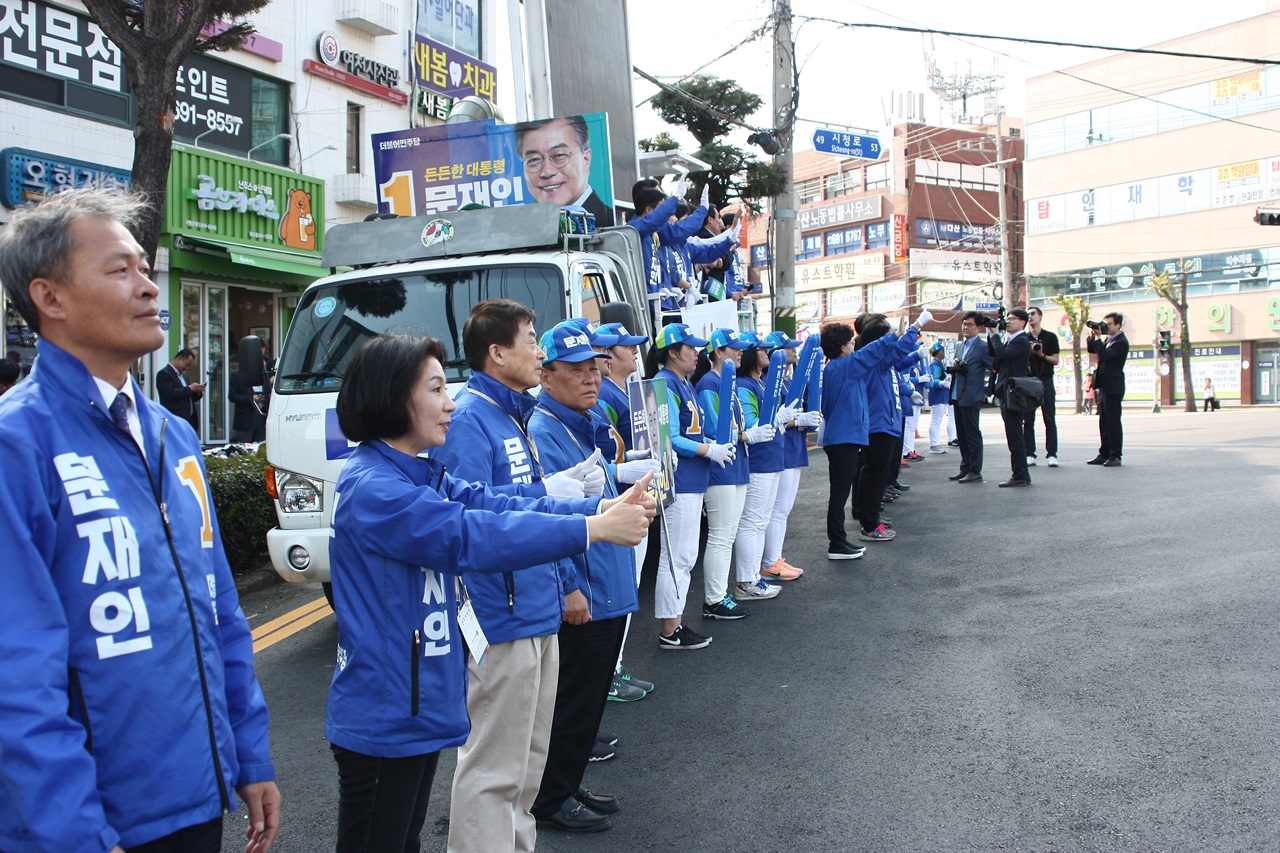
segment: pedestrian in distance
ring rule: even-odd
[[[0,272],[10,304],[40,338],[31,377],[0,399],[0,452],[6,467],[0,482],[0,539],[6,546],[5,590],[0,606],[0,848],[15,853],[78,851],[213,853],[222,847],[223,814],[235,808],[233,792],[248,806],[247,853],[269,851],[279,829],[281,800],[269,751],[267,710],[254,670],[252,640],[224,551],[199,443],[191,427],[145,397],[129,371],[137,359],[162,347],[165,338],[145,252],[128,230],[146,213],[145,200],[113,191],[77,189],[16,210],[0,237]]]

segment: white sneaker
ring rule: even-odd
[[[780,594],[781,588],[758,579],[753,583],[737,583],[733,597],[739,601],[764,600],[773,598]]]
[[[1058,467],[1059,465],[1058,460],[1056,456],[1048,456],[1047,461],[1048,467]]]
[[[947,448],[940,445],[930,446],[930,453],[935,454],[943,454],[947,452]]]
[[[1028,467],[1032,467],[1036,466],[1036,456],[1028,456],[1026,460]]]

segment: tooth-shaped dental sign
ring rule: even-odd
[[[461,64],[456,61],[452,61],[449,67],[452,86],[455,89],[460,87],[462,78],[463,70]]]

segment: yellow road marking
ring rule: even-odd
[[[299,632],[333,614],[326,599],[321,597],[253,629],[251,633],[254,643],[252,652],[256,653]]]

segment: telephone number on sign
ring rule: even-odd
[[[238,136],[243,122],[243,118],[211,109],[201,113],[193,104],[184,102],[177,105],[177,121],[195,124],[202,122],[211,130],[222,131],[233,136]]]

